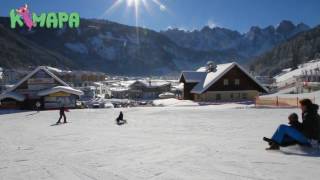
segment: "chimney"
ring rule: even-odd
[[[216,64],[212,61],[208,61],[207,64],[207,65],[206,69],[207,73],[214,72],[218,71],[215,69],[217,68]]]

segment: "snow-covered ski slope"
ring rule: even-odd
[[[260,109],[206,106],[195,106],[191,107],[155,107],[147,108],[84,110],[72,110],[66,115],[71,123],[58,126],[49,126],[57,121],[58,111],[25,112],[6,114],[2,111],[0,117],[0,180],[28,179],[32,180],[43,179],[120,180],[140,180],[144,179],[165,180],[196,180],[251,179],[255,180],[284,179],[319,179],[320,152],[309,149],[302,149],[297,146],[284,149],[278,152],[270,152],[263,150],[268,146],[261,140],[263,136],[270,136],[279,124],[287,122],[287,115],[293,111],[298,113],[299,109]],[[128,120],[128,124],[121,126],[117,126],[114,121],[120,110],[124,110],[124,118]]]

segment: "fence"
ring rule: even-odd
[[[255,100],[255,106],[258,107],[298,107],[300,106],[299,101],[306,98],[310,99],[314,104],[315,102],[315,96],[311,98],[309,97],[305,97],[301,98],[297,97],[282,97],[276,96],[274,97],[257,97]]]

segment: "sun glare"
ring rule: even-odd
[[[167,7],[159,0],[116,0],[105,12],[103,15],[104,16],[107,14],[109,14],[120,6],[121,6],[125,5],[128,9],[132,9],[133,7],[135,14],[137,20],[139,17],[140,9],[143,8],[148,12],[150,13],[151,12],[150,7],[152,5],[158,7],[161,12],[163,12],[167,10]]]
[[[113,4],[107,9],[106,10],[102,16],[103,17],[107,15],[107,14],[111,14],[111,12],[114,12],[118,7],[122,6],[126,6],[128,8],[126,9],[131,9],[134,11],[135,25],[137,28],[137,36],[139,42],[139,34],[138,30],[139,22],[140,16],[139,18],[141,7],[149,13],[152,14],[151,8],[150,6],[154,7],[158,7],[160,12],[164,12],[167,11],[167,7],[160,1],[162,0],[115,0]]]
[[[131,7],[131,6],[135,5],[133,6],[138,7],[140,3],[141,0],[127,0],[127,6]]]

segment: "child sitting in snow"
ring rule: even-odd
[[[279,146],[285,147],[286,146],[294,145],[298,143],[300,139],[305,139],[302,137],[300,137],[300,133],[301,134],[303,129],[302,125],[303,124],[299,122],[298,115],[295,113],[293,113],[288,116],[289,123],[288,121],[288,123],[290,126],[283,125],[279,126],[283,128],[287,127],[289,128],[288,131],[280,131],[280,127],[275,134],[271,139],[265,137],[262,139],[266,141],[269,143],[270,147],[271,148],[267,148],[267,150],[275,149],[279,149]],[[275,143],[275,140],[279,140],[277,141]]]
[[[282,146],[287,143],[292,143],[294,142],[300,145],[316,148],[319,148],[320,132],[320,115],[318,114],[319,106],[315,104],[309,99],[303,99],[299,101],[300,105],[300,108],[302,112],[302,122],[300,126],[297,120],[289,124],[295,124],[292,126],[284,125],[280,125],[274,134],[271,139],[264,138],[265,141],[269,142],[270,146],[267,150],[278,150]]]
[[[299,122],[298,115],[295,113],[293,113],[289,115],[288,120],[289,120],[288,124],[292,127],[301,132],[302,132],[302,123]]]

